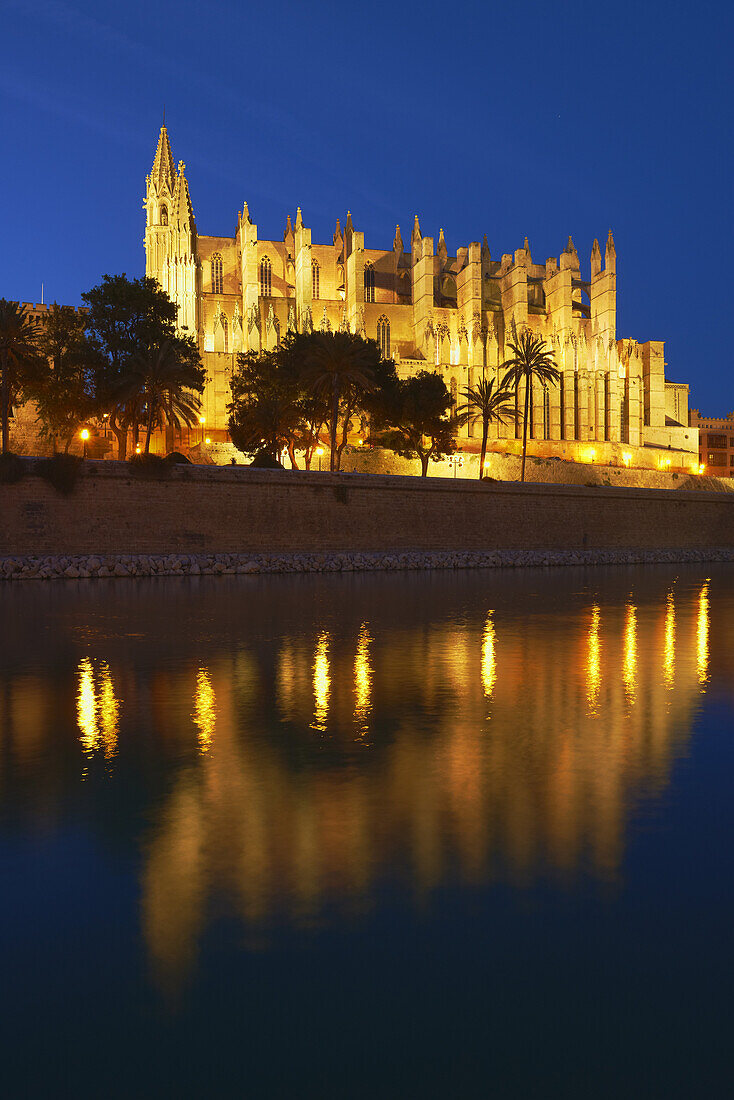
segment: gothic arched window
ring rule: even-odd
[[[381,352],[384,359],[390,359],[390,322],[383,314],[378,321],[377,326],[377,341],[380,347]]]
[[[223,273],[222,256],[218,253],[214,253],[211,258],[211,289],[212,293],[223,293]]]
[[[312,259],[312,298],[315,300],[320,298],[320,267],[317,259]]]
[[[168,213],[166,205],[161,205],[160,212],[160,223],[163,227],[168,225]]]
[[[267,256],[261,259],[260,266],[260,295],[263,297],[270,297],[272,289],[272,267],[271,262]]]
[[[375,276],[374,269],[371,263],[366,263],[364,270],[364,280],[365,302],[370,303],[375,303]]]

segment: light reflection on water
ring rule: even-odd
[[[422,597],[400,608],[400,588],[355,591],[354,606],[269,606],[261,586],[254,612],[240,590],[240,615],[208,607],[206,585],[187,632],[168,622],[159,608],[142,633],[144,652],[99,629],[93,649],[49,676],[2,672],[2,736],[28,775],[45,776],[44,745],[60,735],[49,716],[63,711],[68,690],[74,691],[76,742],[54,750],[73,757],[87,782],[102,785],[115,778],[94,763],[125,754],[137,769],[148,767],[132,731],[143,730],[166,780],[148,799],[144,829],[128,838],[140,858],[142,931],[153,971],[161,985],[173,989],[195,966],[198,947],[214,909],[234,914],[254,937],[282,920],[306,928],[331,920],[356,921],[376,905],[382,883],[396,881],[417,906],[445,883],[468,885],[502,879],[520,885],[552,874],[563,880],[585,875],[615,883],[623,872],[627,828],[637,799],[663,791],[675,759],[686,744],[695,708],[709,685],[710,579],[647,590],[643,583],[608,600],[596,589],[569,590],[551,606],[541,591],[487,600],[492,578],[434,610]],[[68,782],[66,768],[44,778],[51,790]],[[39,750],[23,755],[24,737],[35,737]]]

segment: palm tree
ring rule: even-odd
[[[132,402],[137,398],[145,407],[146,431],[144,453],[148,454],[153,428],[160,421],[164,412],[176,428],[182,423],[190,427],[196,423],[201,406],[200,398],[194,391],[200,388],[200,370],[180,354],[179,349],[169,340],[133,357],[130,363],[130,374],[124,386],[125,393]]]
[[[348,395],[349,391],[365,391],[372,387],[374,380],[374,364],[376,353],[374,342],[366,341],[356,335],[346,332],[318,332],[311,336],[305,358],[306,375],[315,393],[329,393],[331,405],[330,428],[331,451],[330,458],[330,470],[334,473],[337,454],[337,432],[340,399]]]
[[[11,401],[34,366],[40,365],[37,345],[39,330],[37,322],[29,314],[26,308],[19,303],[0,298],[0,369],[1,373],[0,396],[0,413],[2,425],[2,445],[0,449],[3,454],[9,450],[9,418]]]
[[[482,440],[479,473],[479,479],[483,477],[484,465],[486,456],[489,425],[494,422],[501,423],[511,419],[516,419],[517,413],[511,391],[504,383],[495,388],[496,379],[481,379],[475,387],[467,387],[461,392],[465,403],[458,409],[458,424],[463,425],[468,423],[473,424],[482,421]]]
[[[533,383],[536,379],[544,385],[557,383],[561,377],[561,372],[557,367],[551,353],[547,349],[543,338],[525,330],[514,342],[509,342],[509,348],[515,354],[502,365],[506,370],[502,383],[503,387],[513,388],[516,392],[522,380],[525,384],[525,391],[523,425],[523,440],[521,481],[524,482],[526,458],[527,434],[529,418],[529,401]]]

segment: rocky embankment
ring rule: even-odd
[[[109,579],[163,576],[304,573],[521,567],[718,562],[734,561],[734,547],[698,550],[602,550],[568,551],[516,550],[371,553],[275,554],[188,554],[9,557],[0,558],[0,580],[51,580],[104,578]]]

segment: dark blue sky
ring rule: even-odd
[[[245,198],[263,239],[282,236],[286,214],[300,205],[316,240],[330,240],[336,218],[350,209],[369,246],[390,247],[397,221],[407,241],[415,212],[425,234],[444,228],[450,252],[486,233],[494,256],[520,248],[527,233],[535,261],[559,253],[572,233],[586,272],[592,242],[613,227],[618,254],[618,336],[665,340],[668,378],[691,382],[691,404],[714,416],[734,409],[728,336],[732,281],[725,277],[732,250],[732,9],[729,4],[504,2],[485,3],[243,3],[136,0],[115,4],[89,0],[0,0],[4,45],[0,84],[2,132],[0,296],[38,301],[43,280],[46,299],[72,304],[106,272],[141,273],[144,267],[142,200],[164,106],[175,159],[185,160],[199,232],[233,235],[237,211]]]

